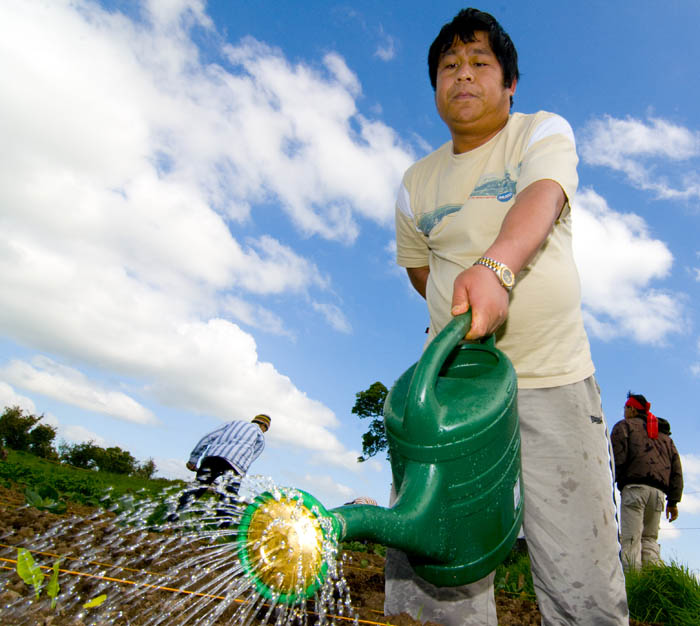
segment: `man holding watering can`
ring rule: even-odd
[[[628,611],[618,542],[608,435],[580,308],[580,283],[572,252],[571,205],[578,184],[575,142],[570,125],[558,115],[541,111],[530,115],[510,112],[519,76],[517,53],[509,36],[490,14],[467,8],[445,25],[429,49],[428,64],[438,113],[450,131],[451,140],[412,166],[405,175],[398,195],[396,213],[397,260],[406,270],[413,286],[426,299],[430,316],[429,341],[455,316],[472,310],[472,323],[466,339],[475,340],[495,332],[497,345],[511,359],[518,377],[518,406],[521,428],[524,511],[523,526],[531,558],[533,577],[543,624],[613,625],[628,624]],[[497,624],[492,574],[473,584],[455,588],[437,588],[417,576],[402,553],[393,550],[387,557],[385,614],[407,613],[447,625]]]

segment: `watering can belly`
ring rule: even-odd
[[[506,356],[495,347],[494,342],[479,344],[460,344],[469,321],[456,318],[429,344],[420,360],[400,377],[387,396],[384,413],[395,491],[402,494],[403,504],[414,499],[434,501],[432,505],[434,530],[424,541],[437,542],[439,548],[449,547],[446,558],[429,560],[419,546],[409,559],[418,574],[436,586],[456,586],[476,581],[492,571],[508,554],[518,534],[522,520],[520,434],[517,410],[517,380],[512,365]],[[439,489],[430,490],[411,478],[422,466],[430,466],[438,479]]]

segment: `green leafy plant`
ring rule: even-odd
[[[59,591],[59,585],[58,580],[60,559],[56,559],[56,561],[54,561],[52,574],[50,578],[49,582],[47,586],[47,594],[51,599],[51,609],[55,609],[57,598]]]
[[[340,549],[352,551],[371,553],[379,556],[386,557],[386,547],[380,544],[370,542],[365,540],[361,541],[353,540],[354,541],[342,542],[341,543]]]
[[[41,591],[43,585],[44,575],[41,570],[41,566],[37,564],[29,550],[22,548],[18,548],[17,559],[17,573],[28,586],[34,586],[35,598],[39,600]],[[59,585],[58,580],[60,559],[56,559],[53,565],[52,573],[47,586],[47,596],[51,598],[51,609],[55,608],[59,591]]]
[[[66,508],[66,503],[60,499],[60,495],[56,489],[47,484],[39,485],[36,490],[29,488],[25,489],[25,497],[27,504],[36,508],[58,514],[65,512]]]
[[[44,577],[40,567],[34,560],[30,552],[23,548],[18,548],[17,561],[17,573],[26,584],[34,587],[36,600],[38,600],[42,586]]]
[[[534,596],[534,586],[531,572],[529,555],[524,540],[518,540],[510,553],[503,563],[497,567],[494,582],[494,586],[497,591],[502,591],[509,594],[518,595]]]

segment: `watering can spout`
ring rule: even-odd
[[[412,464],[407,469],[405,477],[396,500],[391,508],[361,504],[343,506],[330,511],[340,523],[340,540],[348,541],[358,539],[366,539],[388,547],[396,548],[410,553],[418,558],[436,562],[444,562],[450,559],[451,547],[437,531],[436,523],[441,517],[441,512],[444,506],[439,495],[443,493],[443,476],[434,464]]]

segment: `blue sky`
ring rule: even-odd
[[[0,66],[4,86],[0,106],[0,288],[0,407],[18,404],[56,426],[62,439],[120,446],[142,459],[154,457],[163,476],[191,477],[183,465],[197,438],[224,420],[268,412],[273,419],[266,450],[250,471],[308,490],[332,507],[361,494],[386,503],[391,473],[384,458],[356,464],[365,425],[350,413],[356,394],[378,379],[388,386],[419,357],[427,323],[426,308],[394,261],[393,210],[396,190],[405,167],[449,138],[435,110],[427,73],[427,49],[441,26],[465,5],[453,2],[236,2],[232,0],[72,1],[6,0],[0,7]],[[647,395],[655,413],[668,419],[685,468],[686,490],[677,523],[662,526],[662,554],[700,570],[700,434],[697,417],[700,382],[700,245],[697,240],[700,200],[700,84],[697,79],[699,5],[691,2],[580,3],[484,3],[477,6],[494,14],[511,35],[519,52],[521,76],[513,109],[525,112],[551,110],[569,119],[578,141],[580,185],[574,208],[575,250],[581,274],[584,312],[609,425],[621,418],[627,390]]]

